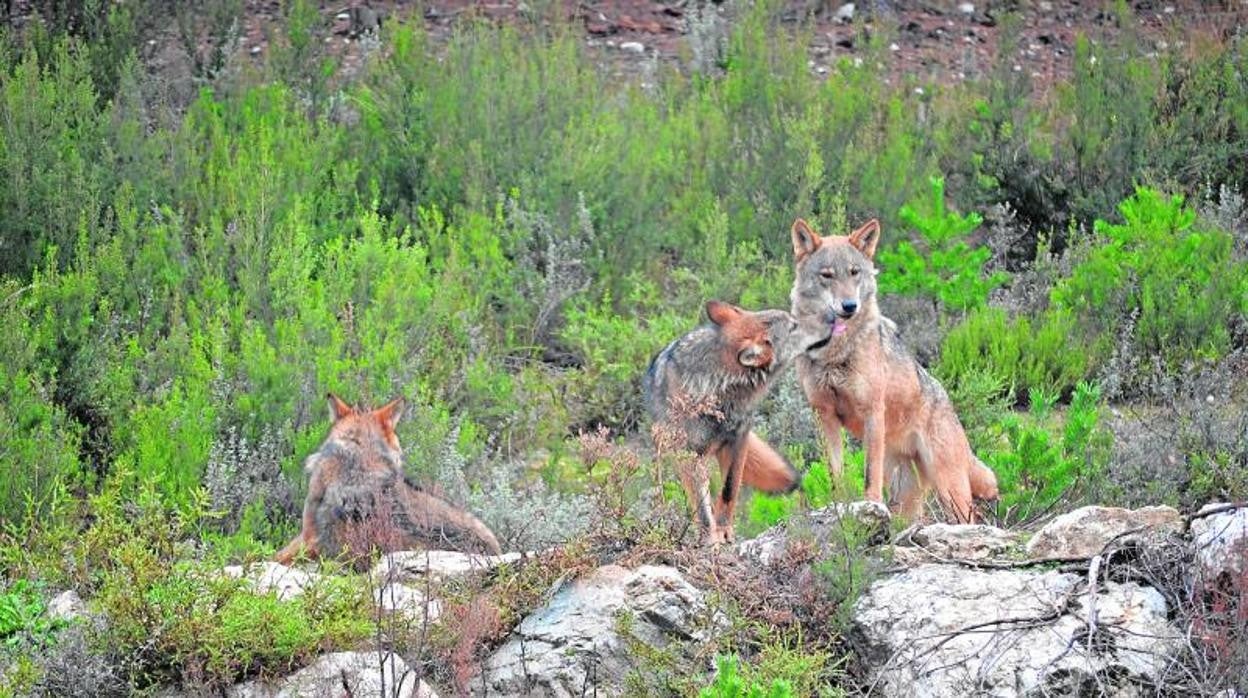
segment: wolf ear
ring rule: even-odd
[[[376,416],[392,431],[394,430],[401,418],[405,405],[405,401],[402,397],[398,397],[375,411]]]
[[[741,316],[741,310],[730,304],[715,300],[707,301],[706,308],[706,312],[709,319],[716,325],[721,326],[729,323]]]
[[[798,218],[792,225],[791,233],[795,259],[799,260],[818,249],[821,245],[821,238],[804,219]]]
[[[332,393],[327,393],[327,399],[329,404],[331,420],[335,422],[349,415],[353,412],[353,408],[345,402]]]
[[[848,239],[849,243],[860,251],[869,259],[873,258],[880,235],[880,225],[877,219],[872,219],[851,233]]]

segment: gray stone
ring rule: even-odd
[[[1248,507],[1241,507],[1191,520],[1191,532],[1193,544],[1197,551],[1197,570],[1205,580],[1213,580],[1225,573],[1234,576],[1248,575]],[[1208,504],[1199,511],[1206,512],[1224,504]]]
[[[836,542],[847,533],[875,535],[886,531],[890,518],[888,510],[883,504],[869,501],[858,501],[849,504],[837,503],[812,511],[801,517],[794,517],[765,531],[753,539],[740,543],[737,548],[741,554],[767,565],[778,559],[787,551],[790,540],[794,538],[811,539],[820,550]]]
[[[1181,515],[1174,508],[1166,506],[1146,507],[1134,510],[1113,507],[1087,506],[1055,518],[1034,535],[1027,545],[1027,555],[1033,559],[1056,559],[1090,557],[1101,553],[1110,542],[1137,529],[1142,533],[1155,530],[1178,531],[1182,528]]]
[[[67,590],[52,598],[47,605],[47,613],[50,618],[65,622],[71,622],[85,618],[88,614],[88,609],[82,598],[74,590]]]
[[[644,45],[642,43],[633,41],[624,42],[619,45],[620,50],[630,53],[640,54],[644,53],[645,49]]]
[[[266,561],[243,566],[227,566],[221,571],[228,576],[245,580],[256,594],[274,593],[280,601],[288,601],[298,597],[307,589],[319,581],[318,575],[293,567],[288,567],[272,561]]]
[[[544,607],[527,616],[506,642],[483,662],[483,680],[472,681],[474,691],[486,690],[488,695],[580,696],[589,694],[607,696],[622,694],[624,678],[634,666],[629,642],[639,642],[654,648],[674,648],[691,652],[708,638],[710,629],[723,621],[706,606],[703,593],[691,585],[676,569],[664,566],[643,566],[633,570],[609,564],[557,590]],[[629,637],[620,636],[621,616],[629,619]]]
[[[1133,583],[1101,582],[1095,597],[1088,594],[1084,575],[1051,571],[1008,570],[982,571],[954,565],[927,564],[874,582],[854,606],[850,637],[864,665],[870,668],[871,694],[894,697],[1091,695],[1132,696],[1133,680],[1157,679],[1180,644],[1180,633],[1166,622],[1166,601],[1156,590]],[[1096,621],[1089,652],[1088,632],[1090,616]]]
[[[403,551],[383,555],[372,571],[373,579],[410,583],[414,583],[418,586],[427,579],[435,581],[463,577],[470,574],[486,572],[502,564],[510,564],[523,559],[524,553],[514,552],[495,556],[470,554],[454,551]]]
[[[922,527],[914,532],[902,546],[896,547],[896,551],[908,550],[915,554],[915,559],[930,561],[950,560],[973,561],[1002,557],[1021,545],[1019,534],[988,525],[976,524],[956,524],[938,523]]]
[[[390,698],[437,698],[437,693],[415,675],[405,661],[393,653],[361,652],[340,652],[321,656],[316,662],[281,680],[274,682],[253,681],[231,687],[226,692],[227,698],[317,698],[342,695],[359,696],[375,696],[384,695]]]

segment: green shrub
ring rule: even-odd
[[[775,679],[769,683],[749,682],[740,675],[740,661],[734,656],[719,656],[716,660],[717,672],[713,682],[699,692],[699,698],[788,698],[797,695],[789,683],[781,679]]]
[[[1072,390],[1077,382],[1086,377],[1098,354],[1100,344],[1094,343],[1088,351],[1070,351],[1069,341],[1076,328],[1073,319],[1067,312],[1047,311],[1034,321],[1024,316],[1011,318],[1002,309],[987,307],[968,315],[967,319],[952,329],[945,338],[934,372],[944,381],[954,386],[973,380],[982,373],[996,387],[1000,395],[1030,396],[1035,389],[1044,393],[1065,394]]]
[[[58,624],[47,615],[46,605],[36,587],[26,579],[16,580],[8,589],[0,592],[0,639],[7,647],[15,647],[22,644],[40,646],[50,641]]]
[[[1230,349],[1230,320],[1248,311],[1248,264],[1232,257],[1233,239],[1229,233],[1211,228],[1200,220],[1180,195],[1166,197],[1154,189],[1141,188],[1118,206],[1124,222],[1118,225],[1097,219],[1093,230],[1101,241],[1071,271],[1070,277],[1060,280],[1051,292],[1052,307],[1079,317],[1083,336],[1112,335],[1135,313],[1134,350],[1144,355],[1160,354],[1170,369],[1190,358],[1218,358]]]
[[[174,682],[207,688],[222,687],[253,675],[283,676],[330,647],[347,647],[376,632],[367,585],[349,576],[330,575],[292,601],[280,601],[272,594],[255,594],[244,581],[222,573],[223,560],[215,555],[195,556],[195,542],[207,523],[201,502],[174,509],[166,504],[149,483],[129,501],[124,500],[126,473],[119,473],[90,503],[90,525],[49,522],[25,539],[5,538],[0,548],[10,565],[19,558],[28,575],[78,589],[109,622],[88,631],[91,651],[106,656],[110,665],[124,669],[129,684],[136,689]],[[17,619],[29,629],[29,612]]]
[[[992,250],[983,246],[972,248],[966,241],[967,236],[981,225],[982,217],[975,213],[963,216],[946,209],[943,178],[935,177],[930,180],[929,196],[920,201],[903,206],[899,213],[900,220],[918,233],[921,248],[904,239],[879,251],[878,261],[884,270],[880,282],[881,292],[923,296],[929,298],[945,311],[963,313],[983,307],[990,291],[1004,283],[1008,277],[1002,272],[995,272],[985,277],[982,272],[983,266],[992,255]]]
[[[982,450],[978,454],[993,470],[997,477],[1000,493],[997,516],[1003,526],[1031,522],[1057,511],[1057,507],[1077,505],[1087,493],[1094,491],[1108,458],[1108,435],[1100,425],[1100,393],[1097,388],[1082,382],[1076,386],[1069,408],[1059,419],[1052,410],[1056,397],[1034,389],[1030,398],[1030,414],[1023,416],[1007,413],[1000,422],[1001,440],[996,447]]]

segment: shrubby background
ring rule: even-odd
[[[363,70],[346,80],[322,47],[324,17],[302,0],[293,0],[261,71],[230,61],[237,2],[87,4],[79,11],[48,2],[42,19],[0,34],[0,506],[3,577],[109,593],[110,585],[168,585],[152,571],[181,558],[234,560],[269,554],[295,531],[305,486],[301,462],[326,433],[325,391],[371,406],[401,394],[411,406],[398,430],[411,475],[476,510],[512,549],[545,547],[599,529],[600,491],[622,459],[587,457],[577,437],[602,429],[646,460],[638,378],[655,351],[699,322],[704,300],[718,297],[749,307],[787,307],[791,273],[789,224],[802,215],[824,233],[843,232],[871,216],[883,222],[880,283],[884,310],[954,397],[977,450],[1003,480],[998,522],[1024,525],[1078,502],[1195,504],[1248,495],[1248,47],[1241,35],[1150,53],[1126,32],[1114,44],[1078,42],[1071,81],[1042,96],[1004,60],[982,80],[954,86],[885,81],[874,60],[839,63],[824,77],[807,70],[806,29],[776,22],[780,7],[766,0],[734,7],[715,58],[657,67],[647,82],[620,80],[590,59],[572,27],[543,16],[505,27],[464,21],[447,43],[434,45],[419,22],[388,21]],[[791,377],[768,400],[760,429],[810,474],[803,492],[784,499],[754,498],[746,526],[756,529],[834,496],[810,413]],[[174,21],[194,67],[193,90],[167,90],[142,61],[146,22]],[[152,517],[166,546],[147,562],[105,555],[129,522]],[[642,521],[656,502],[639,493],[651,467],[633,464],[620,515]],[[193,676],[151,658],[127,666],[131,686]],[[261,659],[196,670],[217,681],[275,666]],[[323,621],[326,636],[353,636],[358,628]],[[300,635],[283,663],[321,641]],[[678,488],[666,487],[667,502],[683,507]],[[866,51],[888,51],[881,36]]]

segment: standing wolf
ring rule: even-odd
[[[720,301],[710,301],[705,308],[711,322],[670,343],[654,357],[643,379],[643,395],[657,445],[690,450],[698,456],[715,455],[724,478],[721,496],[711,505],[705,468],[681,468],[681,479],[707,543],[732,542],[735,507],[742,482],[769,493],[789,493],[798,485],[799,475],[785,459],[751,431],[754,410],[776,376],[802,349],[796,322],[787,312],[776,310],[749,312]]]
[[[325,441],[306,461],[305,467],[312,475],[303,511],[301,531],[274,559],[287,565],[301,552],[311,558],[321,555],[335,556],[345,550],[354,557],[366,554],[372,546],[387,551],[418,548],[466,550],[496,554],[502,551],[493,533],[477,518],[408,481],[403,475],[401,450],[395,431],[404,404],[401,397],[373,411],[355,409],[330,393],[328,397],[333,424]]]
[[[797,273],[791,295],[792,313],[805,331],[831,330],[828,343],[804,353],[797,361],[798,374],[807,397],[818,414],[829,445],[830,468],[836,476],[842,473],[842,426],[864,443],[867,465],[866,498],[881,502],[886,465],[900,483],[889,496],[903,514],[913,518],[920,513],[926,488],[934,487],[942,505],[956,521],[968,522],[974,519],[973,498],[996,499],[996,476],[974,456],[945,390],[907,351],[896,334],[896,325],[881,315],[876,302],[876,284],[873,258],[880,233],[879,222],[873,219],[847,236],[820,237],[804,220],[797,219],[791,231]]]

